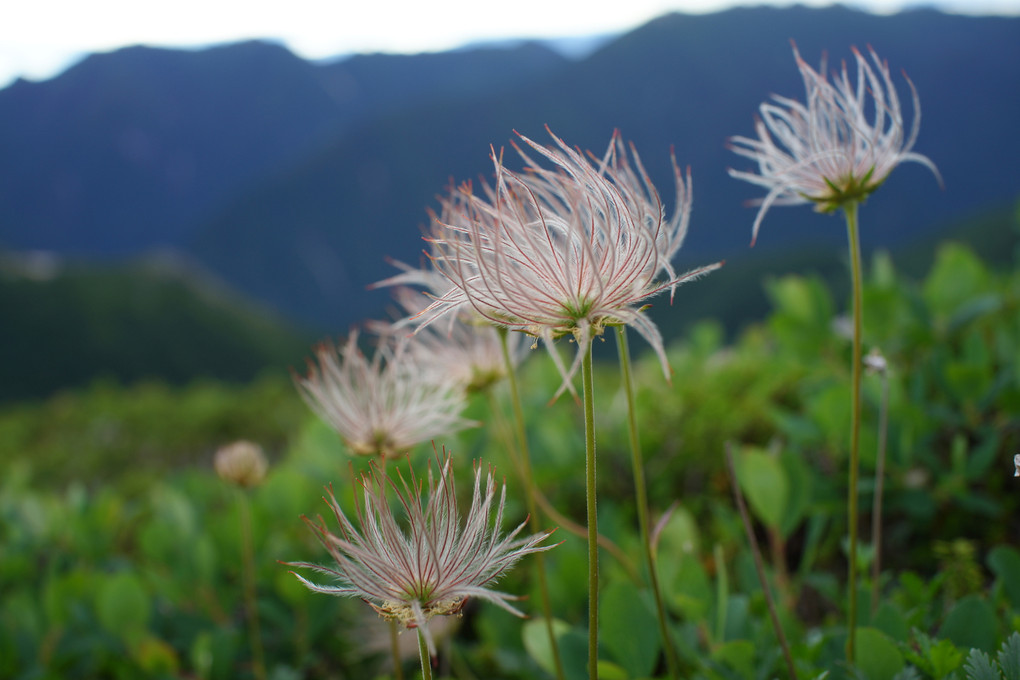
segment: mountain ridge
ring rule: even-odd
[[[40,248],[102,257],[126,256],[162,245],[185,249],[228,283],[296,320],[341,331],[365,317],[381,315],[389,295],[365,286],[392,273],[387,256],[414,263],[421,259],[420,227],[447,184],[490,173],[489,148],[509,147],[515,130],[546,142],[545,124],[571,144],[600,153],[617,127],[636,146],[658,187],[667,188],[669,148],[693,171],[695,203],[691,230],[679,267],[720,259],[764,258],[794,246],[840,243],[842,223],[803,208],[771,210],[755,250],[747,251],[754,211],[743,204],[761,194],[726,175],[726,167],[742,167],[742,160],[724,149],[729,135],[751,134],[758,105],[774,93],[801,99],[804,91],[789,46],[793,39],[807,62],[817,65],[827,50],[831,68],[850,56],[849,47],[872,45],[892,66],[901,94],[906,92],[905,70],[920,91],[924,118],[916,150],[931,157],[946,179],[944,192],[922,167],[898,168],[862,210],[864,246],[895,245],[990,205],[1012,201],[1020,184],[1014,163],[1020,144],[1012,130],[1020,115],[1020,18],[951,16],[924,8],[880,17],[844,7],[819,9],[754,7],[703,15],[669,14],[609,41],[582,59],[572,61],[536,44],[415,56],[363,55],[328,64],[307,63],[280,46],[256,41],[178,55],[143,47],[88,59],[51,82],[17,84],[0,92],[0,222],[0,244],[13,249]]]

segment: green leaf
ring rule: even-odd
[[[166,642],[153,636],[147,636],[138,643],[133,651],[139,666],[152,676],[173,676],[179,669],[179,662],[176,652],[172,646]]]
[[[783,536],[787,537],[800,526],[805,516],[811,500],[811,491],[813,484],[811,473],[802,456],[795,452],[785,451],[780,456],[780,462],[789,483],[789,493],[786,504],[785,512],[780,529]]]
[[[560,655],[568,680],[582,680],[588,676],[585,670],[587,662],[587,633],[577,630],[572,630],[566,622],[554,618],[552,622],[553,631],[558,643]],[[556,676],[554,659],[544,618],[539,617],[525,622],[522,628],[523,644],[529,655],[540,667],[551,675]]]
[[[879,630],[865,627],[857,629],[857,644],[861,652],[857,657],[857,666],[869,680],[890,680],[905,667],[905,661],[897,646],[892,640]]]
[[[894,640],[901,641],[906,641],[909,637],[910,630],[906,618],[898,605],[888,600],[884,600],[879,606],[871,622],[872,626],[880,630]]]
[[[628,580],[609,584],[604,590],[600,599],[601,609],[601,639],[611,657],[624,668],[631,677],[639,677],[651,675],[660,651],[661,644],[655,612],[645,593]]]
[[[714,661],[721,662],[734,671],[746,680],[752,680],[755,675],[755,646],[750,640],[733,640],[716,647],[713,651],[711,657]]]
[[[972,649],[968,657],[964,668],[966,672],[968,680],[1002,680],[1000,674],[993,664],[991,658],[983,652],[977,649]]]
[[[778,531],[786,511],[790,485],[786,472],[778,459],[765,453],[754,451],[745,451],[738,460],[737,468],[740,485],[753,511],[768,527]]]
[[[627,671],[622,667],[611,662],[601,659],[597,662],[598,672],[598,676],[604,680],[627,680],[633,676],[628,675]]]
[[[936,261],[923,286],[923,295],[929,306],[938,313],[948,316],[955,312],[960,306],[985,292],[987,288],[989,276],[987,269],[978,257],[969,249],[959,244],[947,243],[940,248],[936,257]]]
[[[1005,680],[1020,680],[1020,633],[1014,631],[1010,636],[1003,644],[998,654],[998,661],[1002,669]]]
[[[1020,551],[1010,546],[1001,545],[992,549],[988,556],[987,561],[990,568],[996,575],[1002,584],[1003,589],[1013,608],[1020,610],[1020,580],[1016,577],[1020,572]]]
[[[939,636],[950,640],[958,646],[964,648],[976,648],[990,653],[994,648],[997,637],[997,622],[994,609],[986,600],[975,595],[970,595],[959,600],[946,617],[940,630]]]
[[[130,572],[120,572],[109,577],[102,583],[97,593],[96,610],[100,623],[109,631],[128,641],[135,639],[145,632],[151,612],[151,603],[149,597],[137,576]]]
[[[960,668],[964,660],[962,652],[949,640],[939,640],[937,643],[931,644],[927,651],[929,661],[935,678],[939,680],[948,676]]]

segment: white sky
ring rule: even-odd
[[[276,0],[115,0],[1,0],[0,5],[0,88],[19,76],[35,80],[52,77],[86,53],[107,51],[131,44],[174,47],[191,47],[254,38],[277,39],[304,58],[317,59],[347,53],[377,51],[405,53],[451,49],[472,42],[497,39],[574,37],[627,30],[668,11],[711,12],[739,4],[792,5],[789,0],[514,0]],[[921,4],[959,13],[1020,15],[1020,0],[849,0],[844,4],[883,13]],[[830,0],[801,0],[800,4],[817,6],[833,4]]]

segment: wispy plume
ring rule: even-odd
[[[414,337],[384,335],[370,360],[358,347],[358,333],[352,332],[344,346],[339,348],[327,343],[319,345],[315,350],[317,362],[309,361],[307,375],[295,377],[300,392],[312,409],[342,436],[354,453],[389,458],[396,457],[420,443],[477,424],[460,417],[466,401],[463,390],[432,364],[420,362],[413,348]]]
[[[467,307],[496,325],[542,339],[548,345],[561,336],[570,336],[583,347],[608,326],[631,325],[646,339],[660,357],[665,374],[669,375],[661,334],[644,312],[648,298],[720,267],[719,262],[678,275],[671,262],[686,236],[691,211],[691,180],[672,162],[677,201],[673,216],[667,219],[665,208],[632,146],[628,148],[616,133],[601,159],[572,148],[550,132],[555,144],[547,148],[519,134],[523,146],[514,146],[526,168],[519,173],[507,169],[501,155],[492,154],[495,168],[494,185],[482,184],[479,194],[470,182],[452,190],[430,242],[433,265],[453,286],[419,315],[422,328]],[[564,377],[564,390],[580,365],[580,353],[568,369],[555,351],[551,353]]]
[[[817,72],[803,60],[794,45],[794,55],[806,89],[806,103],[778,96],[761,105],[756,125],[757,139],[737,136],[730,139],[730,149],[758,164],[757,171],[729,170],[730,176],[767,188],[752,229],[752,245],[756,239],[763,218],[771,206],[813,203],[819,211],[833,212],[850,201],[859,202],[880,186],[896,166],[905,161],[919,162],[932,171],[941,182],[937,169],[930,159],[912,151],[919,132],[920,104],[914,84],[908,79],[914,114],[909,133],[905,126],[901,102],[887,64],[870,48],[870,61],[855,48],[856,79],[852,80],[845,62],[831,81],[827,78],[824,62]]]
[[[470,596],[489,601],[520,617],[525,614],[509,603],[519,598],[491,588],[524,555],[551,549],[554,545],[542,545],[551,530],[518,539],[526,521],[508,533],[501,531],[507,494],[505,484],[498,487],[493,470],[476,463],[471,506],[462,525],[450,455],[438,462],[438,477],[430,464],[427,476],[428,499],[423,499],[421,481],[410,470],[410,478],[386,476],[375,464],[357,480],[363,503],[356,508],[356,523],[347,516],[330,490],[326,500],[340,528],[340,535],[330,532],[321,516],[317,523],[305,518],[335,562],[335,567],[306,563],[290,563],[335,578],[337,585],[319,585],[297,575],[308,588],[321,593],[362,598],[385,619],[422,631],[432,656],[436,648],[426,625],[433,616],[459,614]],[[388,489],[394,492],[407,518],[404,528],[393,514],[388,498]]]

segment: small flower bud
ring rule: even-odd
[[[217,472],[221,479],[246,488],[258,485],[265,477],[268,465],[266,458],[260,446],[248,441],[238,441],[220,448],[215,454],[214,465]]]
[[[888,371],[888,364],[885,358],[877,348],[873,348],[863,359],[864,367],[871,372],[883,375]]]
[[[1016,454],[1014,457],[1015,471],[1014,477],[1020,477],[1020,454]]]

